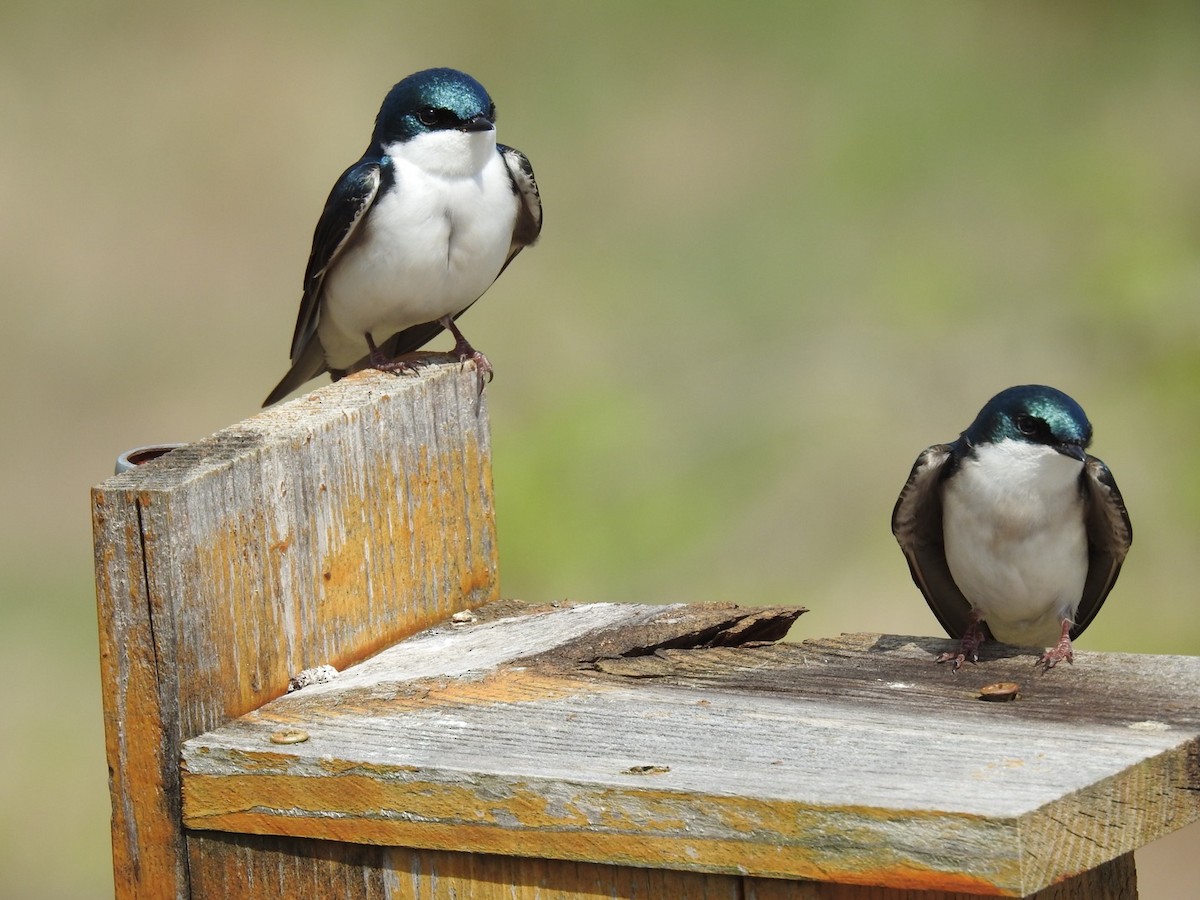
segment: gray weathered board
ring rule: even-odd
[[[567,605],[525,608],[512,602],[483,608],[475,622],[437,626],[378,654],[329,682],[300,690],[183,745],[183,816],[187,828],[833,882],[1022,897],[1113,860],[1200,817],[1200,658],[1079,652],[1075,664],[1039,675],[1031,654],[997,647],[958,676],[931,661],[948,641],[860,634],[794,644],[774,643],[798,613],[795,608],[744,609],[716,606]],[[1009,703],[981,702],[978,688],[998,680],[1019,682],[1020,697]],[[301,744],[273,744],[271,736],[291,729],[308,735]]]

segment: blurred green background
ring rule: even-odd
[[[107,898],[111,884],[87,488],[107,476],[117,452],[142,443],[199,438],[250,415],[284,370],[313,224],[335,176],[364,149],[383,93],[403,75],[434,64],[465,68],[487,86],[500,107],[499,136],[532,158],[547,206],[545,232],[462,322],[498,372],[490,389],[504,593],[529,599],[798,602],[811,606],[795,637],[861,630],[937,634],[888,528],[890,508],[919,450],[956,436],[991,394],[1013,383],[1048,382],[1076,396],[1096,425],[1094,451],[1110,464],[1127,498],[1137,538],[1120,582],[1080,649],[1198,654],[1200,303],[1200,8],[1197,4],[668,2],[104,3],[9,0],[0,10],[0,266],[4,283],[3,517],[0,521],[0,654],[6,674],[0,742],[0,895]],[[1200,837],[1196,826],[1139,854],[1143,897],[1169,897]],[[1051,677],[1086,678],[1088,659]]]

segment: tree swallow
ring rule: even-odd
[[[468,343],[454,321],[485,292],[521,249],[535,242],[543,225],[540,196],[529,160],[520,151],[496,142],[495,106],[485,89],[471,77],[455,69],[439,68],[413,73],[391,88],[378,113],[371,142],[361,159],[348,168],[333,187],[315,229],[291,351],[292,367],[263,403],[268,406],[326,370],[335,378],[369,366],[393,372],[412,371],[399,357],[423,346],[445,328],[454,335],[456,356],[475,361],[481,382],[492,370],[487,358]]]
[[[1010,644],[1051,646],[1037,661],[1047,671],[1063,660],[1073,662],[1072,639],[1083,633],[1112,589],[1132,540],[1130,520],[1120,492],[1106,464],[1085,452],[1093,430],[1082,408],[1067,394],[1044,385],[1024,385],[1006,389],[988,401],[969,428],[953,443],[933,445],[920,454],[893,510],[892,529],[909,563],[912,576],[945,631],[961,642],[959,653],[943,653],[938,662],[952,661],[956,672],[966,660],[977,661],[977,648],[989,636]]]

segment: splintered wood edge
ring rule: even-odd
[[[347,696],[358,690],[430,679],[437,683],[461,675],[491,671],[505,665],[546,672],[552,675],[592,668],[602,669],[605,662],[626,660],[635,667],[640,659],[655,660],[658,650],[729,646],[745,643],[765,643],[783,638],[794,621],[806,610],[802,607],[742,607],[732,604],[686,605],[647,605],[610,603],[578,604],[567,602],[535,605],[504,599],[471,611],[459,623],[451,619],[390,647],[344,671],[332,680],[310,686],[288,698],[289,703],[321,704],[327,695]]]
[[[408,394],[425,392],[449,384],[462,409],[469,409],[484,434],[489,430],[486,390],[479,395],[474,368],[460,363],[450,354],[423,351],[412,354],[417,363],[416,374],[391,375],[369,368],[282,403],[278,403],[239,422],[121,474],[111,476],[93,488],[93,495],[134,490],[163,490],[207,475],[212,469],[229,466],[272,445],[288,444],[298,439],[308,439],[312,432],[349,421],[380,402],[403,402]]]
[[[1197,741],[1139,763],[1096,786],[1064,796],[1044,809],[1002,819],[966,814],[847,805],[839,808],[726,794],[670,790],[661,766],[630,766],[625,778],[600,783],[551,777],[505,776],[495,772],[355,762],[328,757],[315,769],[263,741],[262,749],[209,734],[189,743],[184,752],[184,822],[190,828],[293,836],[385,845],[481,852],[906,888],[1023,895],[1093,868],[1197,817],[1195,801]],[[292,711],[300,722],[309,703],[322,704],[321,693],[342,691],[342,704],[399,678],[429,686],[390,694],[396,707],[482,702],[480,698],[513,700],[580,691],[589,660],[598,674],[653,678],[670,670],[670,660],[688,653],[653,650],[653,644],[699,633],[716,619],[737,619],[728,610],[702,607],[641,607],[598,604],[564,609],[527,611],[530,643],[511,633],[504,635],[506,650],[490,657],[483,645],[456,645],[455,661],[470,655],[482,668],[511,670],[509,677],[482,687],[479,699],[433,672],[453,626],[438,627],[392,649],[401,655],[369,674],[370,662],[345,674],[348,681],[318,686]],[[913,653],[910,646],[876,635],[847,635],[810,646],[844,655]],[[1115,835],[1103,826],[1114,803],[1129,811]],[[257,729],[286,724],[290,714],[264,712]],[[973,869],[951,859],[947,868],[922,862],[948,855],[975,860]],[[550,630],[535,620],[556,613],[557,627]],[[813,836],[845,835],[823,847]],[[1032,853],[1038,847],[1057,847],[1062,853]],[[560,646],[545,648],[547,630]],[[856,659],[871,680],[867,659]],[[655,634],[656,622],[668,631]]]

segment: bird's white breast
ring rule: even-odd
[[[517,201],[504,163],[495,146],[495,132],[439,131],[384,148],[392,160],[395,185],[377,199],[353,244],[338,258],[325,280],[319,335],[332,368],[345,368],[366,354],[365,333],[370,332],[377,344],[403,329],[460,312],[477,299],[496,278],[507,256],[517,212]]]
[[[1025,645],[1050,644],[1058,639],[1063,618],[1073,618],[1081,597],[1088,564],[1084,501],[1078,486],[1082,463],[1045,446],[1007,440],[978,447],[974,457],[964,459],[943,490],[943,525],[947,564],[956,583],[999,641]]]

